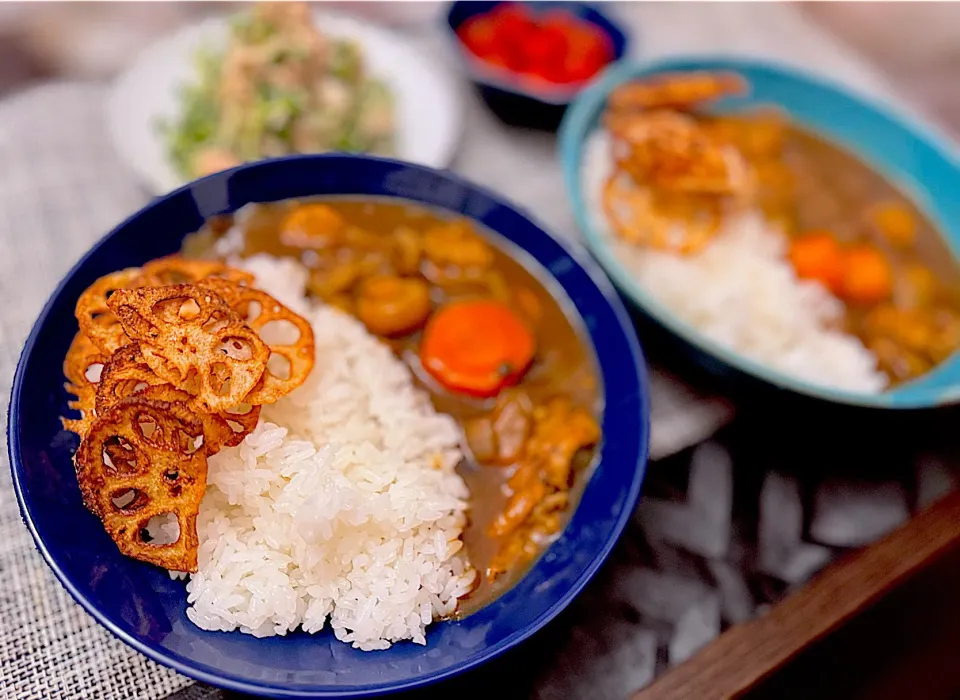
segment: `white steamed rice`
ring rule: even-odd
[[[862,392],[880,392],[887,384],[887,377],[878,370],[876,358],[855,336],[835,329],[844,312],[843,304],[819,283],[798,279],[786,257],[788,241],[783,231],[771,225],[759,212],[750,212],[726,221],[716,238],[699,254],[686,256],[630,245],[616,237],[608,224],[602,207],[602,188],[612,168],[609,135],[597,129],[584,146],[581,182],[595,230],[602,234],[626,269],[646,290],[685,321],[715,341],[776,370],[813,383]]]
[[[427,396],[414,387],[410,370],[358,322],[335,309],[308,303],[303,297],[306,269],[292,261],[260,256],[242,263],[257,276],[257,285],[307,317],[316,332],[317,364],[307,383],[262,412],[259,426],[239,447],[223,450],[209,460],[208,488],[199,513],[199,571],[187,582],[189,619],[204,630],[237,630],[257,636],[283,635],[300,627],[307,632],[320,631],[328,620],[337,638],[363,650],[385,649],[400,639],[425,644],[425,628],[432,620],[454,612],[458,599],[470,590],[476,574],[463,555],[461,536],[466,519],[468,488],[453,468],[460,459],[458,427],[451,417],[435,412]]]

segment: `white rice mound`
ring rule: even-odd
[[[385,649],[400,639],[425,644],[425,628],[432,620],[452,613],[477,576],[462,552],[461,533],[466,521],[468,489],[454,469],[461,456],[459,428],[451,417],[435,412],[427,396],[413,386],[411,371],[359,323],[332,307],[311,304],[303,298],[306,270],[296,262],[259,256],[243,263],[255,276],[260,287],[305,316],[315,329],[317,362],[307,383],[273,405],[264,407],[258,428],[237,447],[223,450],[209,460],[208,488],[199,513],[199,571],[187,582],[189,619],[204,630],[241,631],[260,637],[284,634],[300,627],[308,633],[318,632],[328,620],[337,638],[363,650]]]
[[[798,279],[787,258],[788,242],[785,234],[757,212],[749,212],[726,221],[715,239],[699,254],[687,256],[631,245],[619,239],[611,230],[602,207],[602,189],[613,165],[610,155],[610,138],[604,130],[596,130],[584,146],[581,182],[594,229],[603,235],[625,268],[661,303],[713,340],[771,368],[812,383],[854,391],[876,393],[887,387],[887,378],[877,367],[877,359],[855,336],[835,329],[844,312],[843,303],[818,282]]]

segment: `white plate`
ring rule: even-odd
[[[150,47],[116,81],[107,99],[107,126],[112,140],[122,159],[136,172],[153,194],[162,194],[185,184],[169,160],[165,140],[156,127],[157,120],[175,120],[179,112],[178,92],[181,85],[196,79],[194,59],[198,47],[224,47],[227,35],[228,19],[221,16],[184,29]],[[423,53],[409,40],[390,31],[358,19],[326,12],[315,12],[314,17],[322,32],[331,36],[356,39],[362,47],[365,63],[371,74],[385,82],[395,97],[397,126],[396,158],[437,168],[447,167],[453,157],[461,132],[461,104],[452,77],[436,64],[440,62]]]

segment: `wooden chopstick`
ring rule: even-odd
[[[633,696],[633,700],[727,700],[740,697],[806,648],[844,623],[909,577],[923,569],[960,544],[960,490],[948,495],[878,542],[836,562],[808,584],[757,619],[733,627],[684,663],[664,675],[656,682]]]

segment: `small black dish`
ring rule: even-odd
[[[447,17],[447,26],[462,68],[481,97],[493,113],[502,121],[510,125],[552,132],[556,131],[568,106],[590,81],[571,86],[540,89],[524,84],[521,77],[507,70],[487,65],[470,53],[460,40],[456,30],[471,17],[485,14],[505,3],[501,1],[477,2],[458,1],[451,4]],[[628,39],[625,33],[595,5],[589,3],[569,2],[509,2],[527,7],[535,16],[551,10],[561,9],[599,28],[611,41],[612,55],[609,65],[618,62],[627,53]]]

